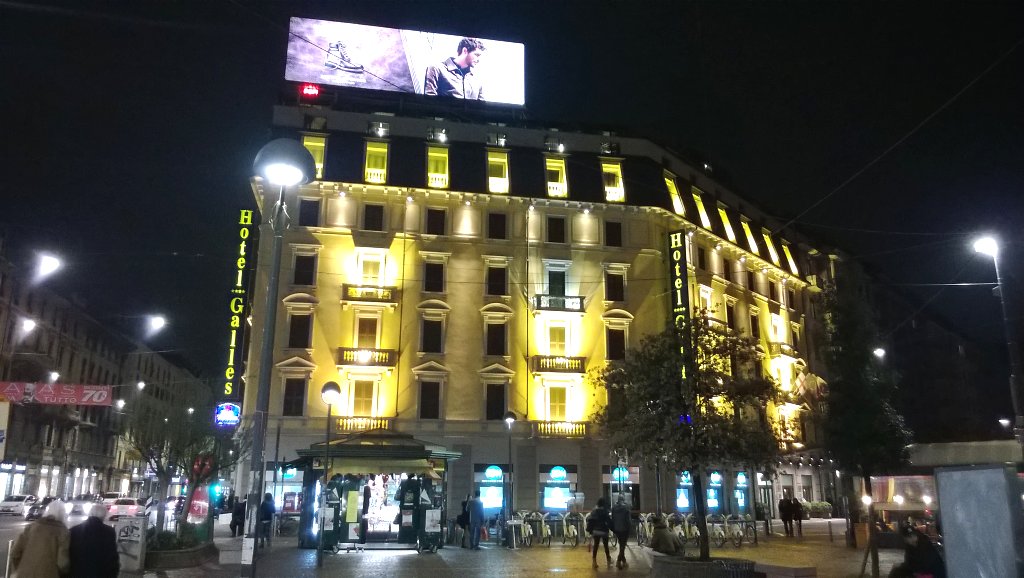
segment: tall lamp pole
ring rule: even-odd
[[[506,501],[506,509],[507,513],[505,517],[506,523],[506,530],[511,532],[508,537],[508,547],[515,548],[514,530],[510,530],[509,524],[512,520],[513,511],[514,489],[512,466],[512,426],[517,419],[517,415],[513,411],[509,411],[504,415],[504,419],[508,427],[508,473],[509,477],[508,490],[508,498]]]
[[[327,406],[327,420],[324,450],[324,482],[321,492],[322,500],[320,508],[320,523],[317,556],[317,567],[323,567],[323,537],[326,529],[327,511],[327,496],[326,489],[328,481],[329,468],[328,464],[330,453],[330,442],[332,423],[332,406],[337,404],[341,396],[341,390],[338,383],[332,381],[324,384],[321,389],[321,398]]]
[[[1002,276],[999,259],[999,243],[994,237],[986,236],[976,240],[973,245],[974,251],[991,256],[996,274],[997,288],[1001,306],[1006,343],[1008,350],[1010,366],[1009,384],[1013,409],[1015,414],[1014,433],[1019,443],[1024,447],[1024,410],[1021,405],[1022,401],[1022,393],[1020,389],[1020,382],[1022,371],[1015,321],[1010,314],[1009,300]]]
[[[265,446],[271,377],[273,365],[274,342],[279,290],[279,276],[284,232],[288,222],[284,199],[285,188],[309,183],[315,174],[315,163],[310,153],[296,140],[281,138],[267,143],[256,156],[253,167],[255,174],[270,184],[279,187],[278,198],[272,210],[270,220],[273,232],[271,252],[271,261],[268,272],[267,289],[261,338],[260,359],[255,406],[253,416],[253,437],[251,467],[252,484],[249,496],[248,511],[248,536],[254,538],[259,500],[265,486]],[[255,576],[255,564],[242,564],[242,575]],[[253,561],[254,556],[243,554],[243,560]]]

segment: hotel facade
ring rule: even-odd
[[[670,320],[668,235],[681,230],[685,236],[688,298],[693,309],[708,309],[723,328],[757,338],[765,372],[776,380],[785,400],[767,409],[781,427],[785,452],[802,451],[807,461],[781,464],[778,476],[757,477],[758,502],[773,504],[784,494],[818,501],[832,496],[834,473],[814,450],[820,443],[811,419],[822,407],[814,343],[821,330],[814,301],[832,262],[796,234],[777,233],[778,225],[716,182],[707,167],[696,168],[671,151],[645,139],[520,126],[334,110],[329,107],[283,104],[274,109],[275,136],[301,140],[316,160],[317,180],[285,192],[289,226],[284,234],[267,437],[267,492],[298,492],[301,480],[274,467],[324,439],[327,413],[319,388],[331,380],[341,385],[342,403],[332,408],[334,438],[376,428],[402,433],[461,454],[446,471],[448,511],[455,511],[466,494],[513,475],[515,510],[549,510],[549,488],[561,487],[582,495],[586,510],[601,496],[625,488],[636,509],[653,511],[658,503],[656,474],[604,443],[593,419],[608,397],[587,373],[627,354],[643,337],[666,329]],[[719,464],[710,471],[721,513],[752,513],[753,473],[733,464]],[[250,335],[261,335],[270,261],[259,258],[253,281]],[[689,504],[688,472],[661,472],[662,506],[669,510]],[[254,414],[260,342],[253,340],[245,363],[243,416]],[[279,192],[256,176],[251,183],[259,213],[267,216]],[[269,255],[272,235],[266,221],[260,227],[259,255]],[[247,488],[248,472],[240,467],[235,486]],[[510,428],[504,419],[509,411],[517,416]]]

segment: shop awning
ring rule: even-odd
[[[326,457],[330,460],[334,473],[380,473],[387,472],[435,475],[437,471],[445,471],[447,460],[458,459],[462,454],[443,447],[416,439],[410,435],[385,429],[372,429],[344,435],[331,440],[329,444],[322,442],[312,444],[309,448],[298,451],[299,459],[281,465],[285,467],[306,467],[315,461],[320,462]]]

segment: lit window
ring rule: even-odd
[[[379,255],[368,255],[363,257],[361,271],[362,269],[362,284],[367,285],[379,285],[380,281],[380,276],[382,268],[382,263]]]
[[[357,317],[356,340],[355,347],[362,349],[376,349],[378,341],[378,319],[375,317]]]
[[[549,197],[568,197],[568,190],[566,175],[565,160],[562,158],[553,158],[549,157],[545,159],[547,187]]]
[[[789,265],[791,272],[795,275],[799,275],[798,269],[796,263],[787,243],[783,242],[782,247],[783,252],[785,255]]]
[[[718,209],[721,220],[728,240],[734,243],[736,242],[736,236],[726,211],[724,207],[719,207]]]
[[[757,244],[750,228],[749,224],[746,220],[742,220],[741,223],[743,229],[747,240],[750,251],[755,255],[759,255],[759,252]]]
[[[358,380],[353,383],[351,404],[353,416],[362,417],[371,417],[373,414],[373,401],[374,381],[365,380]]]
[[[508,168],[508,153],[503,151],[488,151],[487,155],[488,187],[489,192],[501,194],[508,193],[509,189]]]
[[[675,181],[675,177],[670,173],[665,172],[664,176],[665,184],[670,196],[673,208],[676,213],[680,215],[685,215],[685,208],[681,200]]]
[[[549,355],[556,356],[564,356],[566,353],[566,328],[564,325],[554,324],[549,327],[548,337],[549,335]]]
[[[769,233],[766,229],[762,233],[767,248],[772,261],[776,266],[780,265],[779,257]]]
[[[323,175],[324,164],[326,143],[326,137],[318,135],[303,135],[302,140],[303,145],[310,153],[314,160],[317,179],[322,179]]]
[[[366,148],[365,181],[371,183],[382,184],[386,182],[387,168],[387,164],[388,144],[381,142],[366,142]]]
[[[548,388],[549,402],[549,421],[566,421],[566,416],[567,388],[563,386],[552,386]]]
[[[601,162],[604,187],[607,202],[623,202],[625,196],[621,168],[619,162]]]
[[[713,304],[712,299],[713,292],[710,286],[699,285],[699,303],[701,308],[707,311],[708,316],[711,317],[712,315]]]
[[[700,190],[694,187],[692,190],[692,194],[697,207],[702,226],[706,229],[711,229],[711,223],[703,203]]]
[[[443,147],[438,147],[430,146],[428,150],[427,178],[429,187],[434,188],[447,188],[449,183],[448,162],[448,149]]]

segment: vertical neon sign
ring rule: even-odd
[[[234,281],[230,290],[229,306],[230,318],[227,362],[223,375],[224,381],[223,394],[225,398],[235,397],[235,388],[237,348],[241,346],[241,330],[246,301],[245,273],[252,222],[253,210],[240,210],[238,225],[239,244],[235,262]]]

